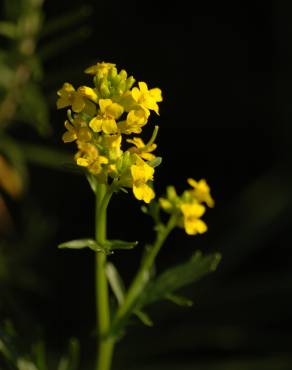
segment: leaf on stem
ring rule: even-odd
[[[189,261],[169,269],[164,272],[146,286],[137,303],[137,307],[142,307],[162,299],[169,299],[170,297],[178,302],[182,303],[182,299],[178,299],[178,296],[174,296],[173,293],[183,287],[197,281],[205,275],[216,270],[217,266],[220,261],[221,257],[218,253],[203,256],[201,252],[196,252]]]
[[[138,245],[138,241],[130,242],[125,241],[121,240],[109,240],[106,242],[106,246],[108,250],[125,249],[127,250],[132,249]]]
[[[106,266],[106,275],[110,286],[116,298],[119,305],[120,306],[124,301],[125,288],[121,277],[118,271],[114,265],[112,263],[108,262]]]
[[[92,239],[75,239],[77,240],[73,240],[62,243],[58,245],[58,248],[62,249],[66,248],[73,249],[80,249],[87,248],[87,247],[94,251],[99,252],[104,252],[104,249],[99,245],[98,245],[96,241]]]

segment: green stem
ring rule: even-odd
[[[114,343],[114,339],[107,336],[110,325],[109,297],[107,280],[105,272],[106,264],[106,255],[100,252],[96,252],[96,308],[97,322],[98,344],[97,360],[96,365],[96,370],[110,370],[111,366]],[[106,185],[98,184],[96,194],[96,241],[103,244],[106,240],[106,212],[108,203],[112,194],[108,189]]]
[[[175,226],[176,222],[176,216],[171,216],[166,226],[161,230],[157,234],[156,240],[152,247],[148,251],[141,266],[128,290],[123,303],[118,310],[116,314],[114,325],[128,313],[135,302],[137,298],[141,293],[148,281],[151,268],[158,253],[169,234]]]

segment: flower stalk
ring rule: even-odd
[[[107,259],[106,254],[101,252],[95,252],[95,270],[96,308],[97,334],[97,353],[96,370],[110,370],[111,366],[114,343],[113,338],[107,336],[110,325],[109,295],[108,286],[105,270]],[[107,206],[109,199],[109,193],[106,185],[98,183],[96,191],[96,222],[95,235],[97,243],[104,243],[106,240],[106,226]]]

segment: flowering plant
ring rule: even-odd
[[[152,325],[151,320],[144,311],[145,306],[162,299],[168,299],[176,303],[189,305],[190,301],[175,294],[177,290],[215,269],[220,259],[219,253],[203,256],[200,252],[196,252],[189,261],[170,269],[155,277],[152,272],[156,256],[172,230],[176,227],[184,228],[185,232],[190,235],[202,234],[207,231],[207,225],[201,218],[206,210],[206,206],[213,207],[214,203],[208,184],[204,179],[199,180],[187,179],[190,187],[179,196],[173,186],[168,187],[165,196],[156,201],[153,186],[155,169],[161,162],[161,158],[153,153],[157,147],[155,142],[159,126],[154,126],[152,136],[146,142],[139,136],[150,119],[152,111],[159,116],[159,103],[163,100],[160,88],[149,88],[145,82],[139,82],[135,87],[135,79],[124,70],[118,71],[115,64],[102,62],[87,68],[84,72],[93,76],[93,87],[81,86],[76,89],[67,81],[58,92],[57,108],[68,108],[65,124],[66,131],[63,135],[63,142],[68,143],[75,142],[77,150],[74,156],[75,164],[83,169],[96,198],[95,238],[74,240],[60,244],[59,248],[69,248],[78,249],[87,247],[95,251],[96,265],[96,301],[98,344],[96,370],[110,370],[114,345],[123,332],[131,316],[136,315],[145,325]],[[137,241],[131,242],[108,239],[106,231],[107,219],[107,207],[113,194],[122,191],[127,192],[131,189],[135,198],[148,204],[141,209],[153,218],[155,225],[156,237],[153,243],[147,246],[140,266],[130,286],[126,290],[116,267],[107,259],[110,254],[119,249],[131,249],[138,245]],[[117,299],[117,308],[110,314],[108,285]],[[161,210],[168,214],[167,222],[162,221]]]

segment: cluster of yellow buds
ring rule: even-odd
[[[200,219],[205,212],[206,208],[203,204],[204,203],[209,207],[214,207],[214,201],[211,196],[209,187],[207,183],[204,179],[197,181],[190,178],[187,181],[192,188],[184,191],[181,196],[177,195],[175,188],[172,186],[168,186],[167,191],[166,198],[160,198],[159,203],[162,209],[168,213],[177,215],[177,222],[179,227],[184,227],[186,233],[190,235],[201,234],[207,231],[207,226],[204,221]]]
[[[115,64],[102,62],[87,68],[84,72],[93,76],[94,87],[82,86],[76,89],[67,81],[58,92],[57,109],[68,108],[67,114],[68,118],[65,122],[66,131],[63,135],[63,141],[67,143],[76,141],[78,151],[74,157],[77,165],[85,168],[90,173],[95,176],[98,182],[103,183],[114,181],[120,187],[132,188],[136,198],[149,203],[155,196],[151,184],[154,173],[154,168],[158,162],[153,152],[156,148],[155,140],[158,129],[156,125],[149,143],[145,144],[140,137],[127,137],[133,134],[141,134],[142,128],[147,123],[152,110],[159,115],[158,103],[162,101],[162,94],[159,88],[148,89],[146,82],[139,82],[137,86],[133,87],[135,80],[132,76],[128,76],[125,70],[118,71]],[[127,139],[123,140],[126,134]]]

